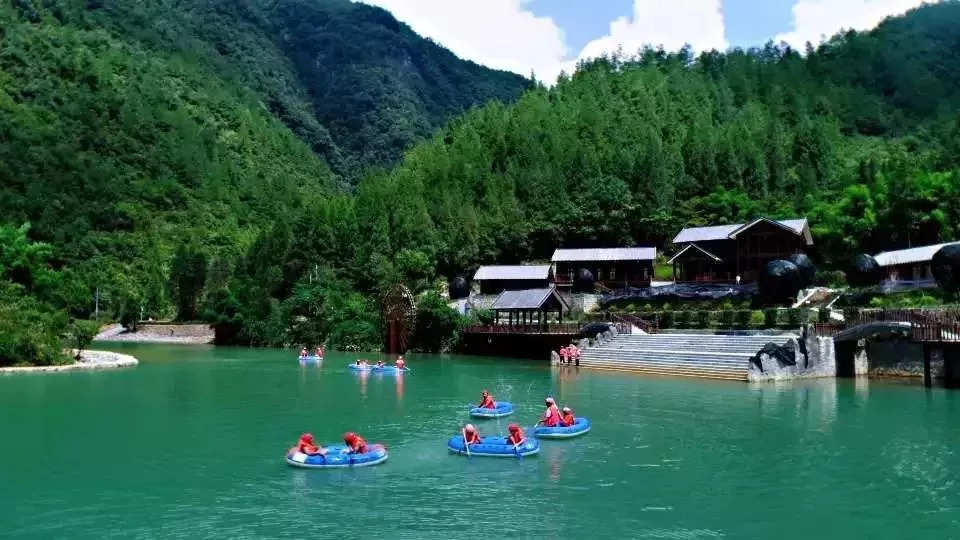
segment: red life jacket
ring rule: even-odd
[[[297,451],[303,453],[308,454],[312,454],[317,453],[319,449],[317,446],[299,440],[297,447]]]
[[[575,418],[572,413],[567,413],[562,416],[561,421],[564,426],[571,426],[575,424]]]
[[[514,433],[510,433],[507,439],[508,444],[517,445],[523,443],[525,436],[522,430],[518,430],[518,431]]]
[[[358,454],[362,454],[367,453],[368,449],[366,441],[361,437],[357,436],[356,440],[351,447],[352,452]]]
[[[543,425],[547,427],[555,427],[559,425],[561,421],[560,414],[556,406],[550,406],[545,413],[542,422]]]
[[[487,395],[484,399],[479,408],[495,409],[496,405],[491,395]]]
[[[481,443],[481,439],[477,432],[465,432],[466,434],[467,444],[477,444]]]

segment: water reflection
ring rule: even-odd
[[[761,417],[777,421],[788,420],[782,416],[792,405],[793,415],[805,428],[825,431],[837,420],[837,390],[838,382],[834,379],[814,379],[770,382],[751,384],[750,391],[757,401]]]
[[[403,373],[398,373],[395,378],[396,378],[396,394],[398,401],[402,401],[404,394],[404,377]]]

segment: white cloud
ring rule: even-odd
[[[924,3],[923,0],[798,0],[793,9],[793,30],[776,36],[774,41],[778,43],[783,41],[798,49],[803,49],[808,41],[816,45],[824,39],[828,39],[838,32],[845,29],[866,30],[874,27],[886,17],[899,15]]]
[[[571,55],[562,29],[549,17],[536,16],[524,6],[531,0],[354,0],[385,8],[419,34],[433,39],[459,56],[493,68],[508,70],[527,76],[533,71],[541,81],[552,83],[562,70],[572,73],[577,61],[616,51],[618,47],[629,53],[635,52],[645,44],[658,45],[675,50],[688,43],[698,50],[726,47],[720,0],[635,0],[632,17],[621,17],[611,23],[609,34],[590,42],[575,56]]]
[[[507,70],[526,76],[534,71],[540,79],[556,78],[558,64],[569,54],[563,32],[550,17],[539,17],[522,7],[530,0],[361,0],[366,3],[387,9],[398,19],[406,23],[420,35],[433,39],[462,58],[468,59],[492,68]]]
[[[592,41],[585,46],[578,56],[580,60],[600,56],[605,53],[612,53],[620,46],[626,54],[633,54],[646,45],[662,46],[667,50],[677,50],[688,44],[696,51],[715,49],[723,50],[727,47],[721,0],[635,0],[632,18],[621,17],[611,23],[609,34]]]

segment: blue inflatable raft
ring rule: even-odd
[[[320,356],[317,356],[312,355],[304,357],[298,357],[299,361],[299,362],[303,363],[310,362],[318,362],[323,361],[324,357]]]
[[[512,403],[504,401],[495,401],[496,408],[493,409],[477,407],[470,409],[469,413],[471,417],[482,418],[498,418],[507,416],[515,412]]]
[[[385,462],[388,458],[387,450],[381,445],[370,445],[367,452],[363,454],[347,454],[342,452],[347,448],[342,445],[332,445],[326,447],[327,455],[309,455],[298,452],[286,456],[287,463],[291,466],[301,468],[342,468],[372,466]]]
[[[516,447],[507,441],[506,437],[481,437],[481,443],[470,445],[469,456],[494,457],[519,457],[537,454],[540,449],[539,443],[536,439],[528,438],[523,444]],[[451,452],[466,456],[467,452],[463,435],[457,435],[448,440],[448,448]]]
[[[549,427],[541,426],[537,426],[534,431],[534,436],[541,439],[563,439],[575,437],[582,435],[590,431],[591,425],[588,419],[581,417],[576,417],[574,425],[570,426]]]
[[[348,368],[355,371],[388,374],[397,374],[409,372],[411,368],[403,368],[402,370],[392,365],[386,365],[378,368],[376,365],[359,365],[355,364],[348,364]]]

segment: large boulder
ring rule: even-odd
[[[802,253],[796,253],[787,260],[797,266],[799,272],[800,284],[801,289],[807,288],[813,284],[816,272],[816,268],[809,256]]]
[[[595,290],[595,278],[591,271],[581,267],[576,273],[573,285],[573,292],[582,293],[593,293]]]
[[[847,273],[847,280],[850,285],[854,287],[870,287],[879,284],[883,276],[883,272],[877,261],[871,256],[867,254],[860,254],[854,258]]]
[[[960,291],[960,244],[952,244],[941,248],[933,256],[931,262],[931,270],[937,282],[945,291],[954,292]]]
[[[469,297],[470,293],[470,285],[468,280],[462,276],[456,276],[449,284],[449,295],[451,300],[455,300]]]
[[[769,304],[793,302],[801,288],[801,282],[800,271],[795,263],[785,260],[774,260],[769,262],[760,274],[758,284],[761,298],[764,302]]]

